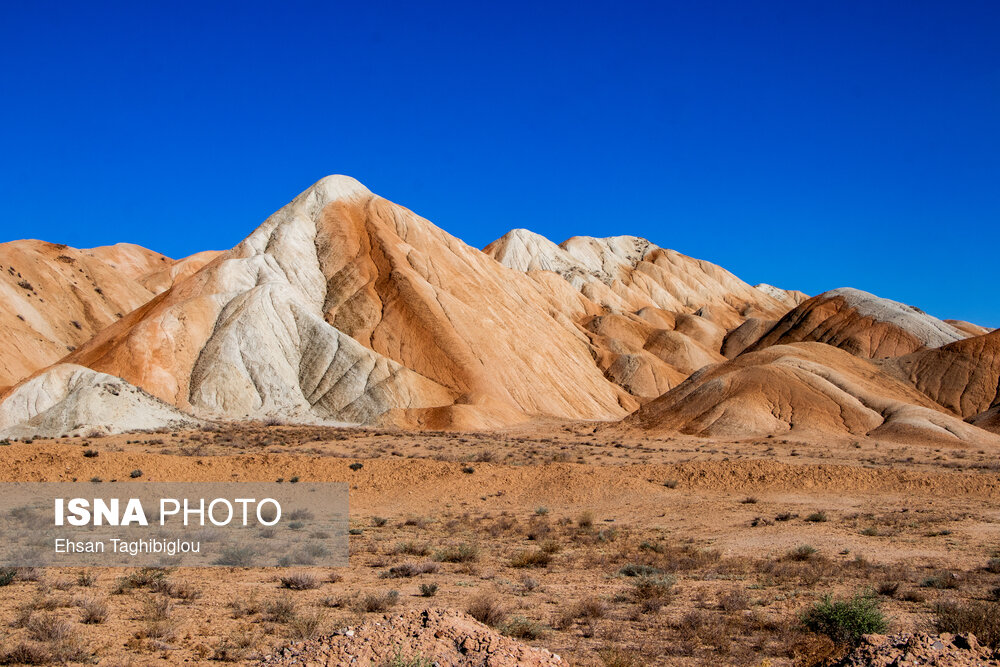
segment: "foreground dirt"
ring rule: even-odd
[[[841,597],[874,590],[896,633],[933,631],[938,601],[987,602],[1000,590],[1000,574],[990,560],[1000,556],[1000,484],[994,452],[857,441],[710,441],[686,438],[641,440],[604,437],[587,423],[497,434],[411,434],[379,430],[269,427],[11,443],[0,448],[0,480],[124,482],[141,469],[140,481],[348,481],[351,489],[351,559],[349,568],[283,570],[252,568],[179,569],[145,574],[123,569],[25,571],[0,591],[0,639],[7,659],[136,664],[258,660],[293,641],[325,651],[353,650],[344,629],[395,637],[384,624],[387,613],[413,620],[430,608],[458,628],[466,611],[487,622],[496,637],[550,650],[569,665],[700,665],[805,665],[836,656],[828,639],[803,631],[798,616],[826,593]],[[371,653],[375,662],[419,658],[401,641],[402,654]]]
[[[544,649],[535,649],[509,638],[463,614],[452,611],[430,610],[412,610],[400,615],[387,615],[359,626],[344,628],[334,635],[290,644],[261,659],[262,664],[283,666],[317,664],[329,665],[352,664],[383,664],[416,656],[425,661],[451,665],[479,665],[491,667],[544,667],[564,664],[560,657]]]
[[[905,665],[925,665],[929,667],[1000,667],[1000,651],[981,646],[974,636],[945,634],[940,636],[924,634],[901,633],[891,636],[870,635],[865,637],[863,643],[840,663],[837,667],[889,667]]]

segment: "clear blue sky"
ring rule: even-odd
[[[749,282],[768,282],[813,293],[847,284],[919,306],[933,314],[1000,326],[1000,299],[996,299],[1000,204],[1000,2],[874,1],[533,3],[427,2],[132,2],[4,2],[0,14],[0,240],[32,237],[84,247],[129,240],[174,256],[234,245],[262,220],[324,174],[347,173],[480,248],[512,227],[527,227],[558,241],[572,235],[633,234],[724,266]]]

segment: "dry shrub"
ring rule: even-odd
[[[108,614],[108,606],[104,601],[95,597],[90,597],[77,600],[76,604],[82,611],[80,622],[86,624],[102,624],[107,620]]]
[[[256,592],[252,592],[249,596],[237,598],[226,605],[232,610],[232,618],[237,619],[243,618],[260,613],[264,608],[257,599]]]
[[[512,558],[510,562],[510,566],[515,568],[542,567],[547,567],[550,563],[552,559],[551,553],[544,549],[538,549],[536,550],[529,550],[521,551]]]
[[[268,621],[280,623],[286,623],[292,620],[296,613],[296,603],[288,594],[284,594],[265,603],[263,610],[264,619]]]
[[[973,633],[980,642],[993,648],[1000,648],[1000,603],[975,601],[965,602],[945,601],[935,606],[935,626],[941,632],[956,633]]]
[[[165,578],[158,578],[148,585],[149,591],[156,593],[160,593],[169,597],[187,602],[191,602],[201,597],[202,594],[200,589],[186,582],[174,582],[169,580]]]
[[[415,556],[427,556],[430,552],[429,546],[425,543],[420,543],[412,541],[408,541],[406,542],[399,543],[394,547],[394,552],[398,554],[403,554]]]
[[[608,646],[598,650],[598,657],[604,667],[641,667],[647,663],[641,657],[638,653],[626,650],[616,646]]]
[[[418,564],[414,563],[407,563],[394,566],[384,573],[382,577],[389,578],[408,578],[418,576],[422,574],[433,574],[439,570],[437,563],[427,562]]]
[[[289,634],[292,638],[300,640],[310,640],[320,635],[324,619],[324,613],[318,610],[308,613],[296,615],[289,623]]]
[[[136,589],[147,588],[161,584],[167,575],[167,571],[159,568],[153,568],[147,567],[119,578],[116,582],[113,592],[117,594],[123,594]]]
[[[547,629],[541,624],[537,622],[520,615],[513,617],[503,625],[501,629],[504,634],[518,639],[531,640],[536,640],[542,638],[547,633]]]
[[[220,641],[212,655],[213,660],[225,662],[239,662],[247,660],[255,647],[260,641],[260,635],[248,629],[235,630]]]
[[[30,637],[38,642],[57,643],[64,642],[72,638],[75,632],[72,622],[51,614],[41,614],[30,617],[25,626]]]
[[[295,591],[299,591],[315,589],[319,586],[319,582],[316,576],[306,572],[296,572],[280,578],[282,587]]]
[[[398,591],[392,590],[379,593],[369,593],[362,596],[357,603],[357,609],[362,612],[377,613],[381,613],[387,611],[398,603],[399,595]]]
[[[442,562],[455,563],[464,563],[476,561],[479,557],[479,549],[474,545],[466,543],[457,544],[446,547],[435,554],[435,560]]]
[[[750,600],[746,593],[743,589],[732,589],[720,596],[718,603],[719,608],[725,611],[730,612],[746,610],[750,607]]]
[[[0,651],[0,664],[9,665],[15,664],[20,665],[46,665],[51,664],[57,661],[52,652],[44,645],[32,642],[31,643],[22,641],[14,645],[10,648],[3,647]]]
[[[493,626],[498,626],[506,619],[507,615],[506,609],[496,596],[488,593],[482,593],[471,599],[466,609],[467,613],[478,621],[486,625]]]

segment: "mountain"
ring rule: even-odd
[[[158,253],[128,243],[83,250],[36,240],[19,240],[0,244],[0,390],[0,394],[9,386],[58,360],[88,340],[99,331],[169,287],[172,282],[168,277],[151,280],[151,276],[167,275],[179,265],[189,270],[199,266],[200,258],[175,261]]]
[[[403,424],[476,426],[517,421],[532,416],[616,419],[637,405],[626,392],[605,378],[593,361],[586,337],[570,319],[584,316],[587,306],[584,297],[555,293],[521,273],[506,268],[409,211],[375,195],[352,178],[337,176],[321,180],[271,217],[240,244],[103,331],[66,358],[65,362],[119,377],[177,408],[201,417],[235,419],[278,417],[285,419],[372,422],[384,416]]]
[[[748,349],[759,350],[769,346],[805,341],[823,342],[861,357],[872,358],[901,356],[921,349],[938,347],[969,337],[966,333],[913,307],[852,288],[839,288],[816,296],[800,304],[782,317],[775,326]]]
[[[575,236],[558,245],[540,235],[524,229],[514,229],[485,247],[483,252],[508,267],[525,273],[549,290],[556,289],[560,278],[598,308],[598,312],[581,323],[589,338],[595,359],[607,378],[622,387],[641,402],[659,396],[702,366],[724,360],[721,350],[728,333],[755,315],[771,318],[772,323],[806,295],[768,286],[757,290],[724,269],[703,260],[697,260],[630,235],[605,238]]]
[[[888,375],[875,364],[831,346],[818,343],[797,343],[768,347],[698,371],[678,387],[648,403],[623,421],[622,427],[648,432],[678,432],[700,436],[729,437],[763,436],[788,433],[829,437],[871,437],[919,442],[957,443],[961,441],[1000,444],[1000,439],[958,419],[905,382]]]

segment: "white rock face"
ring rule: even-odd
[[[0,438],[49,437],[77,434],[84,435],[95,430],[107,434],[144,429],[192,427],[200,424],[197,420],[119,378],[71,364],[58,364],[17,387],[0,405]]]
[[[908,332],[924,343],[926,347],[936,347],[967,338],[967,334],[946,323],[911,306],[875,295],[858,289],[844,287],[825,292],[824,296],[831,297],[839,296],[862,317],[868,317],[880,322],[894,325]]]

